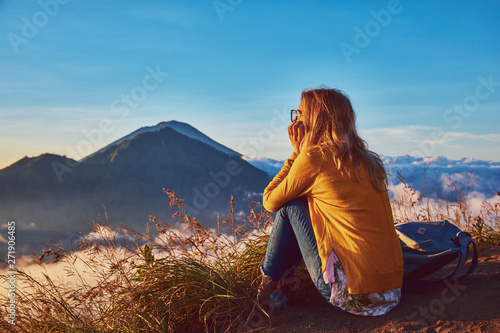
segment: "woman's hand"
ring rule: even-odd
[[[291,159],[295,159],[298,155],[300,152],[300,145],[305,135],[305,129],[303,124],[302,121],[298,120],[294,120],[290,125],[288,128],[288,132],[290,141],[294,149],[294,151],[292,154]]]

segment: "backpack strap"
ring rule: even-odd
[[[468,271],[462,275],[457,278],[457,279],[461,279],[466,277],[470,275],[474,270],[477,266],[478,260],[478,256],[477,247],[474,241],[472,239],[468,244],[466,248],[467,248],[467,258],[469,253],[469,245],[472,244],[473,250],[473,254],[471,266],[470,266]]]

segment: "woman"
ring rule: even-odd
[[[354,111],[348,97],[337,89],[316,89],[303,92],[299,108],[292,111],[292,122],[287,131],[294,151],[281,170],[264,191],[263,203],[267,210],[277,212],[268,245],[265,259],[261,267],[263,277],[260,294],[274,282],[279,280],[303,259],[314,284],[323,297],[338,309],[354,314],[368,316],[385,314],[399,304],[403,274],[403,259],[399,240],[395,231],[390,203],[386,186],[387,178],[383,164],[378,155],[368,150],[366,143],[357,135]]]

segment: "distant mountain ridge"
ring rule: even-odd
[[[500,162],[463,158],[459,160],[451,160],[443,156],[425,157],[415,157],[407,155],[393,157],[381,155],[381,158],[387,170],[394,185],[402,184],[397,172],[401,173],[407,183],[413,185],[416,190],[420,191],[427,186],[429,187],[429,194],[437,198],[455,200],[455,186],[464,193],[466,192],[475,197],[479,197],[490,198],[496,196],[500,189]],[[244,157],[248,162],[266,172],[269,177],[274,177],[280,170],[285,161],[267,158],[248,158]]]
[[[381,158],[386,165],[392,164],[396,165],[413,164],[421,164],[434,165],[444,167],[461,166],[469,166],[474,167],[479,166],[483,166],[500,168],[500,162],[491,161],[487,160],[480,160],[472,158],[463,158],[459,160],[451,160],[443,156],[421,157],[415,157],[408,155],[403,155],[394,157],[386,156],[382,155]]]

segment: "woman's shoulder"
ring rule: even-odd
[[[334,154],[333,148],[326,146],[315,145],[313,146],[307,147],[303,149],[302,150],[299,156],[302,155],[302,158],[312,160],[321,160],[319,161],[328,160],[333,160]]]
[[[301,154],[303,155],[316,157],[314,156],[322,156],[324,153],[324,148],[318,145],[316,145],[312,146],[306,147],[301,150]]]
[[[294,163],[301,169],[307,169],[311,171],[314,170],[318,171],[326,165],[330,165],[333,160],[333,156],[329,150],[319,146],[311,146],[303,148]]]
[[[321,147],[317,146],[309,146],[311,147],[306,147],[302,149],[296,160],[300,163],[302,162],[309,163],[315,163],[319,162],[323,159],[323,155],[324,155],[321,149]]]

